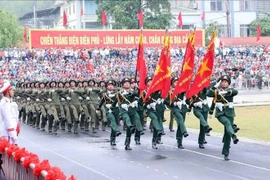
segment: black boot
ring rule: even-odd
[[[225,161],[229,161],[230,160],[229,155],[224,155],[224,159]]]
[[[157,148],[156,143],[152,142],[152,148],[154,149],[158,149],[158,146]]]
[[[126,145],[125,148],[125,150],[132,150],[132,148],[128,145]]]
[[[234,145],[235,143],[236,145],[239,141],[239,140],[236,135],[233,135],[232,137]]]

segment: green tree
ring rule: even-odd
[[[216,36],[219,37],[221,30],[220,24],[216,21],[211,21],[208,23],[204,24],[203,28],[205,31],[205,43],[207,46],[209,42],[212,35],[212,33],[215,29],[216,33]]]
[[[97,5],[98,3],[98,8],[96,12],[98,16],[98,21],[101,25],[101,12],[103,9],[106,13],[107,17],[110,16],[114,22],[112,24],[113,29],[120,29],[124,28],[131,29],[138,29],[138,22],[137,15],[141,9],[144,13],[144,29],[164,29],[168,26],[170,26],[170,23],[173,17],[171,13],[171,8],[169,0],[144,0],[142,5],[140,0],[116,0],[112,1],[106,0],[96,0]]]
[[[260,24],[261,30],[261,36],[270,36],[270,13],[266,12],[261,12],[261,13],[266,15],[265,17],[258,19],[255,20],[251,22],[251,24],[249,26],[251,33],[252,36],[256,36],[257,34],[257,25]]]
[[[20,26],[19,26],[17,18],[12,14],[2,9],[0,9],[0,48],[10,47],[15,45],[21,40],[23,40],[23,28]]]

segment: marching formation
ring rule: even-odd
[[[199,119],[200,127],[200,131],[198,139],[199,148],[204,148],[205,140],[205,133],[209,133],[212,129],[207,123],[208,113],[211,117],[215,108],[216,113],[215,117],[224,125],[225,129],[223,140],[224,145],[222,153],[226,161],[230,159],[228,158],[231,138],[235,144],[239,141],[235,133],[240,129],[234,123],[234,118],[233,97],[237,94],[237,90],[229,87],[231,81],[229,75],[223,75],[212,86],[205,88],[200,92],[190,98],[186,98],[185,92],[180,93],[173,97],[172,94],[177,82],[178,78],[174,77],[171,80],[171,90],[165,99],[161,97],[161,91],[156,91],[152,93],[146,98],[147,90],[141,92],[138,88],[138,82],[134,79],[124,78],[120,83],[110,79],[106,82],[102,81],[98,83],[92,79],[88,81],[79,81],[71,80],[67,82],[44,82],[18,83],[16,89],[14,98],[18,104],[20,112],[19,117],[22,122],[40,130],[45,131],[45,127],[49,133],[57,134],[59,129],[78,134],[78,128],[88,131],[90,130],[95,134],[100,125],[103,131],[108,126],[111,128],[110,141],[111,146],[116,146],[116,137],[122,134],[119,128],[120,121],[123,121],[126,133],[125,146],[125,150],[133,150],[130,146],[131,138],[133,134],[136,145],[141,145],[140,138],[144,133],[147,116],[150,120],[150,128],[153,133],[152,144],[152,149],[158,149],[157,145],[162,143],[162,136],[165,135],[164,130],[163,123],[165,119],[164,112],[168,107],[177,123],[176,138],[178,148],[184,149],[183,143],[183,139],[189,136],[185,125],[186,113],[193,111],[194,115]],[[152,77],[148,76],[144,82],[148,89],[152,81]],[[213,101],[211,107],[209,108],[206,97],[213,97]]]

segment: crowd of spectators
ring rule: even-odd
[[[72,79],[81,80],[94,78],[100,80],[104,80],[112,78],[118,80],[124,77],[132,77],[135,75],[137,56],[137,48],[117,48],[105,47],[103,48],[79,49],[74,49],[68,48],[64,49],[56,48],[44,49],[34,48],[30,50],[26,48],[22,49],[17,48],[5,49],[0,49],[0,75],[20,82],[33,81],[65,80]],[[232,79],[232,85],[239,89],[266,88],[270,88],[270,46],[251,46],[247,45],[243,46],[220,47],[215,50],[215,59],[213,71],[213,77],[218,76],[225,72],[231,73]],[[154,74],[161,50],[160,48],[145,48],[145,59],[149,75]],[[181,70],[182,61],[185,53],[185,48],[181,48],[171,47],[171,58],[172,74],[177,76]],[[195,66],[197,69],[206,52],[206,47],[196,47]],[[87,68],[89,61],[94,69],[94,73]]]

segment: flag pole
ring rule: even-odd
[[[135,75],[135,82],[137,82],[137,75],[138,69],[137,71],[138,61],[139,50],[137,56],[137,61]],[[141,27],[140,30],[140,35],[141,35],[143,31],[143,27]],[[139,43],[140,43],[140,42],[139,41]]]

